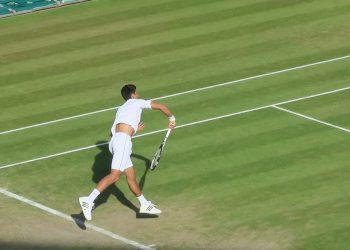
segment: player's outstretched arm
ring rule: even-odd
[[[152,100],[151,105],[152,109],[156,110],[160,110],[165,115],[169,118],[169,123],[168,127],[172,129],[174,128],[176,123],[175,120],[175,116],[174,116],[166,105],[160,104],[153,101]]]

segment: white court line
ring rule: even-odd
[[[243,114],[264,109],[269,108],[276,106],[290,103],[317,97],[326,95],[343,91],[350,89],[350,86],[341,88],[321,93],[302,97],[289,100],[277,103],[267,105],[245,110],[224,115],[206,119],[189,123],[184,124],[176,126],[176,129],[190,126],[207,122],[225,118]],[[107,143],[102,143],[100,144],[92,145],[71,150],[59,153],[49,155],[29,160],[15,163],[6,165],[0,166],[0,169],[3,169],[16,166],[22,165],[28,163],[37,161],[54,157],[68,154],[88,149],[94,148],[99,146],[109,144]],[[133,138],[136,138],[145,136],[155,134],[166,131],[168,129],[162,129],[134,136]]]
[[[227,85],[240,83],[246,81],[265,77],[279,74],[295,70],[298,70],[314,66],[350,58],[350,55],[345,55],[347,56],[338,57],[326,60],[308,64],[303,65],[285,69],[271,72],[258,75],[249,77],[222,83],[200,88],[190,90],[182,92],[172,94],[154,98],[150,100],[159,100],[177,96],[210,89],[218,87],[226,86]],[[114,107],[99,110],[72,116],[49,121],[31,125],[4,131],[0,131],[0,135],[11,133],[31,128],[47,125],[59,122],[73,119],[91,115],[116,109],[118,106]]]
[[[24,197],[8,191],[2,188],[0,188],[0,192],[4,195],[22,202],[30,205],[61,218],[67,221],[74,222],[75,222],[73,218],[61,212],[43,205],[32,200],[28,199]],[[99,227],[96,226],[89,223],[85,223],[85,226],[90,229],[104,235],[120,241],[133,246],[138,249],[153,250],[151,249],[154,249],[149,246],[144,245],[132,240],[130,240],[126,238]]]
[[[287,109],[274,105],[273,107],[280,110],[294,115],[297,116],[313,121],[321,124],[335,128],[346,132],[350,133],[350,130],[343,127],[338,126],[327,122],[322,121],[318,119],[308,116],[292,111],[288,109]]]

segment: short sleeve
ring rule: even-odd
[[[153,108],[151,106],[151,100],[147,100],[139,99],[139,103],[141,108],[144,109],[149,109]]]

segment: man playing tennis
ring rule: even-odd
[[[113,155],[110,174],[106,176],[98,183],[96,187],[88,197],[79,197],[79,202],[86,220],[91,220],[91,212],[94,205],[94,201],[98,196],[102,192],[110,185],[118,181],[123,172],[126,176],[127,182],[130,189],[140,202],[140,213],[155,214],[159,214],[162,212],[158,208],[144,197],[136,180],[135,170],[130,158],[132,151],[132,143],[131,138],[136,132],[144,129],[144,124],[140,122],[143,109],[152,109],[162,111],[169,119],[168,127],[172,130],[175,126],[175,118],[171,113],[169,109],[164,105],[148,100],[139,99],[139,95],[136,91],[136,86],[132,84],[127,84],[121,89],[121,93],[126,102],[118,108],[115,120],[111,129],[111,135],[112,137],[109,143],[109,150]]]

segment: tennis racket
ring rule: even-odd
[[[150,169],[153,170],[158,166],[161,156],[165,146],[167,140],[169,136],[172,129],[168,129],[164,139],[163,140],[156,152],[151,162]]]

